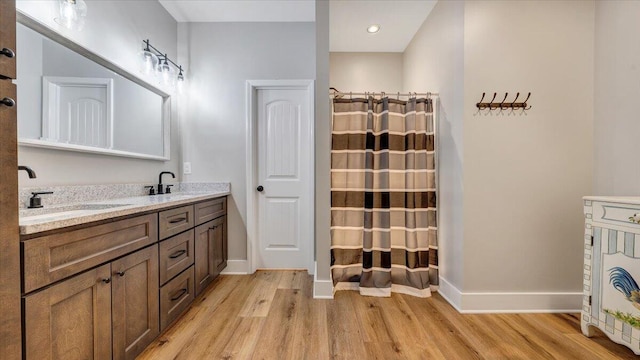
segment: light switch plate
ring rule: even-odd
[[[184,162],[183,165],[183,174],[191,174],[192,170],[191,169],[191,163],[189,162]]]

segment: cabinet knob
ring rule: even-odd
[[[11,58],[15,57],[15,52],[12,50],[8,48],[2,48],[2,50],[0,50],[0,54],[1,54],[9,58]]]
[[[108,284],[111,282],[111,278],[103,278],[102,281],[103,283]]]
[[[8,107],[12,107],[15,106],[16,103],[14,99],[8,97],[4,97],[1,101],[0,99],[0,103]]]
[[[115,273],[117,274],[117,275],[121,277],[123,277],[125,275],[125,271],[119,271]]]

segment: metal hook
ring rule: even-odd
[[[497,95],[497,93],[494,93],[492,100],[489,102],[488,106],[490,110],[496,109],[497,107],[495,108],[491,105],[493,105],[493,101],[494,101]]]
[[[400,92],[397,92],[397,100],[399,100],[400,94]]]
[[[514,107],[514,103],[515,104],[519,96],[519,91],[516,95],[515,99],[514,100],[511,104],[510,106],[513,110]]]
[[[504,106],[504,102],[505,102],[508,96],[508,92],[506,92],[504,97],[502,101],[499,106],[501,110],[507,109]]]
[[[531,95],[531,92],[529,92],[526,99],[524,100],[522,108],[524,109],[522,110],[529,110],[531,107],[532,106],[526,107],[527,106],[527,102]]]
[[[383,90],[381,93],[381,99],[385,97],[386,95],[386,94]]]
[[[486,94],[486,93],[483,92],[482,97],[478,103],[475,105],[479,108],[478,109],[482,110],[486,108],[486,106],[482,105],[482,101],[484,98]]]

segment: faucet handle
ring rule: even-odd
[[[153,195],[157,194],[155,192],[155,187],[153,186],[146,186],[144,187],[149,189],[149,194],[147,195]]]
[[[166,185],[165,194],[170,194],[171,192],[170,186],[171,187],[175,185]]]
[[[32,196],[29,200],[29,204],[28,208],[42,208],[43,206],[41,202],[42,198],[39,197],[39,195],[52,194],[53,194],[53,191],[44,191],[42,192],[31,192]]]

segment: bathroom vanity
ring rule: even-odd
[[[25,359],[133,359],[164,330],[173,323],[225,268],[227,259],[226,191],[194,194],[176,194],[134,197],[60,208],[60,211],[21,217],[22,289]]]
[[[581,317],[582,332],[587,336],[593,336],[593,327],[597,327],[612,340],[628,347],[636,354],[640,355],[640,289],[638,285],[640,281],[640,197],[599,197],[591,196],[584,198],[585,229],[584,248],[584,275],[583,280],[584,296]]]

